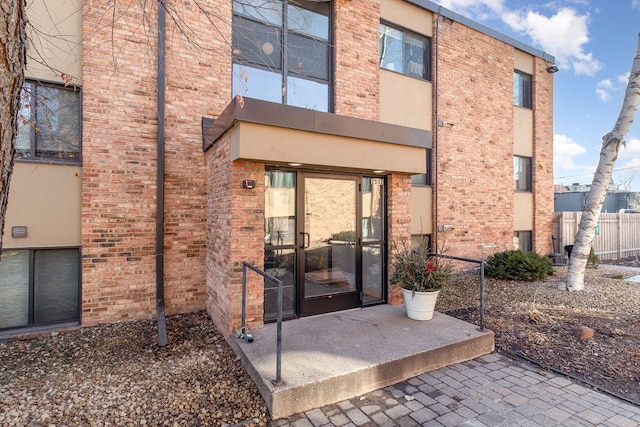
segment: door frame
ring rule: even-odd
[[[296,261],[297,265],[296,277],[297,312],[299,317],[308,316],[362,307],[362,275],[361,256],[362,217],[361,184],[362,176],[358,175],[308,171],[298,171],[297,175],[296,214],[296,228],[297,238]],[[354,248],[355,270],[355,290],[351,292],[325,295],[305,298],[306,263],[305,250],[307,232],[305,228],[306,222],[306,178],[333,179],[353,182],[354,186],[353,194],[355,205],[355,244]]]

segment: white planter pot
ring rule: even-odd
[[[440,291],[426,292],[413,292],[410,290],[403,289],[405,305],[408,317],[415,320],[428,320],[432,319],[437,298]]]

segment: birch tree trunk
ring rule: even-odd
[[[584,289],[584,276],[589,253],[595,236],[595,229],[607,191],[607,187],[611,180],[615,162],[618,156],[620,146],[625,144],[624,137],[627,133],[632,122],[640,100],[640,35],[639,33],[637,50],[634,59],[620,114],[613,130],[604,136],[598,164],[586,202],[583,214],[575,240],[570,262],[567,283],[562,283],[558,286],[560,290],[578,291]]]
[[[2,248],[2,238],[4,227],[9,191],[10,180],[13,168],[13,160],[15,149],[14,143],[17,130],[18,113],[20,109],[21,91],[24,80],[24,73],[26,65],[26,0],[16,0],[14,1],[3,1],[0,5],[0,252]]]

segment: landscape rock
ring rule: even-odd
[[[572,329],[573,335],[576,339],[583,340],[588,340],[594,337],[594,331],[593,329],[586,326],[577,326]]]

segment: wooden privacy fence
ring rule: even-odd
[[[598,233],[594,240],[593,247],[600,260],[611,260],[640,255],[640,213],[600,213]],[[564,245],[573,245],[580,221],[582,216],[582,212],[554,212],[554,234],[556,238],[554,251],[564,253]]]

